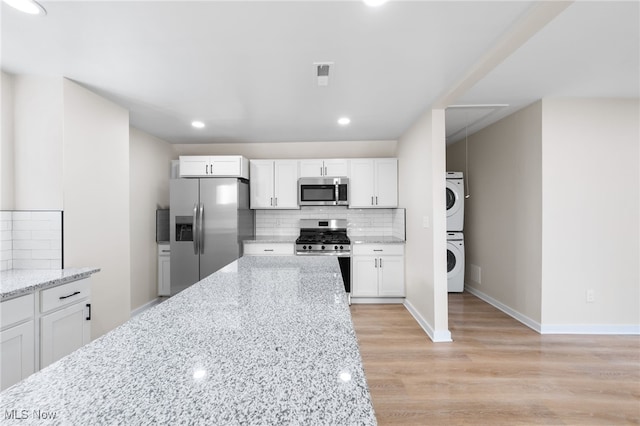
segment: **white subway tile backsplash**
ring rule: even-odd
[[[393,236],[404,240],[404,220],[405,214],[404,209],[348,209],[344,207],[304,207],[299,210],[256,210],[256,235],[262,236],[267,235],[298,236],[300,227],[299,223],[301,219],[346,219],[348,224],[348,234],[352,236]]]
[[[60,269],[62,265],[62,212],[48,211],[30,211],[8,212],[0,212],[0,269],[4,270],[11,269]]]
[[[55,269],[55,267],[52,267],[52,262],[49,260],[43,260],[21,259],[13,259],[13,269]]]

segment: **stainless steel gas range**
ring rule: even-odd
[[[337,256],[346,292],[350,298],[350,264],[351,242],[347,234],[347,219],[300,219],[300,235],[296,241],[296,255],[320,255]]]

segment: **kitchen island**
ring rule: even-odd
[[[43,413],[54,424],[253,424],[372,425],[376,423],[337,260],[332,257],[256,257],[242,258],[21,382],[0,393],[0,408],[3,422],[42,424]]]

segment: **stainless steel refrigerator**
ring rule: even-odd
[[[242,256],[243,240],[254,238],[254,212],[249,209],[249,185],[247,180],[236,178],[182,178],[170,180],[170,279],[171,295],[176,294]]]

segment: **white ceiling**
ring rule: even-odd
[[[422,112],[459,80],[527,14],[535,1],[392,1],[380,8],[369,8],[358,1],[182,1],[40,1],[49,12],[43,17],[25,16],[2,4],[2,34],[1,67],[6,73],[65,76],[129,109],[131,125],[173,143],[383,140],[398,139]],[[639,2],[581,1],[573,4],[453,103],[464,105],[506,104],[510,106],[447,109],[447,136],[451,143],[544,96],[638,97],[640,68]],[[328,87],[317,87],[313,62],[332,61]],[[335,121],[344,114],[353,120],[349,127],[339,127]],[[204,130],[193,129],[189,123],[196,118],[207,123]]]

